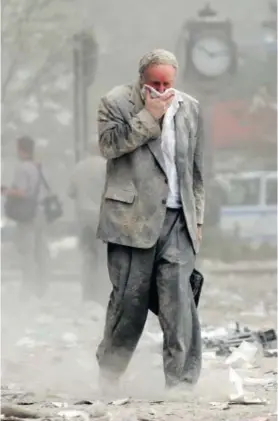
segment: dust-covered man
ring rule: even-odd
[[[142,57],[139,66],[139,78],[135,84],[116,87],[101,99],[98,114],[99,144],[101,153],[107,161],[106,182],[101,206],[98,237],[107,243],[109,276],[113,287],[108,306],[104,337],[97,351],[102,386],[112,386],[125,371],[142,333],[151,303],[151,284],[157,289],[159,305],[159,320],[164,336],[163,350],[164,370],[167,388],[174,388],[198,381],[201,365],[201,335],[198,317],[189,280],[195,264],[201,238],[204,212],[204,193],[203,166],[204,144],[202,120],[198,101],[186,94],[174,89],[178,67],[174,54],[164,50],[155,50]]]

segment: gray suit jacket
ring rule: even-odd
[[[101,99],[98,112],[99,145],[101,153],[107,160],[107,166],[105,186],[101,204],[98,231],[97,236],[106,242],[112,242],[128,246],[140,248],[150,248],[156,243],[159,237],[165,217],[168,189],[165,165],[161,148],[161,130],[159,124],[145,108],[141,97],[139,84],[116,87]],[[176,162],[183,208],[189,232],[195,252],[199,249],[197,237],[197,224],[203,224],[204,208],[203,156],[204,152],[203,125],[198,101],[186,94],[181,92],[182,99],[175,117],[176,137]]]

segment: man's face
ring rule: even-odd
[[[145,71],[143,79],[143,83],[150,86],[162,94],[166,90],[173,87],[175,82],[176,76],[176,69],[171,65],[166,65],[152,65],[148,67]]]

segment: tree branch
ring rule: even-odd
[[[60,56],[61,51],[65,48],[66,45],[71,43],[71,37],[69,37],[64,40],[64,42],[60,44],[58,48],[47,57],[45,61],[37,72],[36,75],[23,91],[22,91],[20,99],[16,101],[16,108],[11,109],[5,118],[6,122],[3,123],[3,126],[12,120],[15,121],[16,119],[15,117],[17,109],[21,106],[22,102],[32,93],[34,89],[41,81],[47,72],[49,68],[51,68],[56,61]]]
[[[9,83],[12,80],[18,65],[19,61],[20,52],[23,46],[23,27],[30,19],[32,15],[36,10],[41,10],[55,0],[35,0],[37,1],[30,2],[28,6],[19,17],[15,23],[16,33],[15,39],[15,43],[18,47],[13,59],[7,72],[7,76],[4,80],[1,85],[2,93],[2,103],[5,99]],[[5,37],[2,37],[2,47],[5,42]],[[8,3],[6,1],[6,6]]]

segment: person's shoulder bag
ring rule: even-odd
[[[32,195],[27,196],[23,197],[15,196],[7,196],[5,199],[4,209],[6,217],[16,222],[21,223],[28,223],[32,221],[35,217],[37,212],[39,191],[41,183],[39,178],[35,189]]]
[[[41,181],[45,188],[47,192],[47,195],[40,203],[43,208],[46,220],[48,223],[52,223],[63,215],[63,209],[62,204],[60,200],[57,195],[53,193],[42,171],[41,167],[38,167]]]

